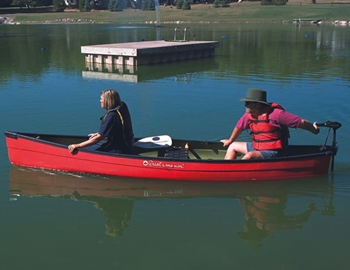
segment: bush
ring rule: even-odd
[[[191,9],[191,5],[189,0],[184,0],[183,2],[182,9],[185,10],[190,10]]]
[[[228,0],[221,0],[221,6],[224,7],[228,7],[231,5],[229,3],[231,2]]]
[[[213,5],[215,8],[222,7],[228,7],[230,6],[229,2],[230,4],[229,0],[215,0],[213,4]]]
[[[275,6],[287,5],[285,4],[289,1],[287,0],[261,0],[261,5],[277,5]]]

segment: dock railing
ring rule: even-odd
[[[180,27],[176,27],[174,30],[174,41],[179,41],[181,40],[177,40],[177,33],[179,30],[182,35],[183,33],[182,28]]]
[[[176,27],[174,30],[174,41],[181,41],[179,42],[188,41],[190,40],[187,40],[187,31],[190,31],[191,35],[191,40],[194,40],[194,36],[192,31],[190,27],[188,27],[184,28],[183,32],[181,27]],[[183,38],[182,40],[178,39],[177,38],[177,34],[178,30],[182,35],[183,33]]]

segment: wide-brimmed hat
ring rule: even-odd
[[[240,99],[240,101],[251,102],[255,102],[262,103],[267,105],[271,105],[271,103],[268,103],[266,99],[267,95],[266,91],[256,88],[249,88],[248,90],[245,98]]]

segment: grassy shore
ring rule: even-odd
[[[168,6],[160,6],[160,24],[185,22],[188,23],[257,23],[261,22],[272,23],[287,23],[299,18],[304,19],[323,19],[325,23],[331,23],[337,20],[344,21],[350,21],[350,1],[338,0],[336,3],[329,0],[318,0],[316,4],[312,4],[310,0],[289,0],[286,6],[263,6],[258,2],[253,2],[231,3],[230,7],[226,8],[214,8],[212,4],[198,4],[192,5],[191,10],[181,10]],[[26,10],[18,11],[20,10],[0,9],[0,16],[5,16],[14,17],[17,23],[121,23],[154,23],[156,20],[156,11],[144,11],[131,9],[127,9],[121,12],[99,11],[95,10],[90,12],[80,12],[76,10],[67,10],[64,12],[51,12],[47,9],[37,9],[30,12]]]

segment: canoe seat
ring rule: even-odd
[[[167,158],[184,159],[188,159],[189,157],[188,153],[188,149],[187,148],[177,147],[169,147],[165,150],[165,155],[163,156]]]

